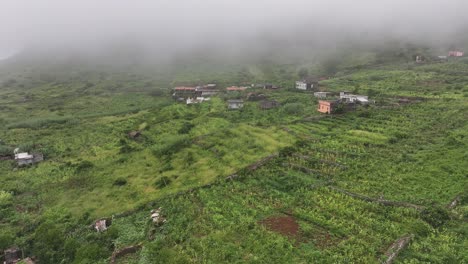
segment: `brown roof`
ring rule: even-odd
[[[174,90],[181,91],[194,91],[197,89],[194,87],[186,87],[183,86],[179,87],[175,87]]]
[[[243,91],[247,89],[248,88],[244,87],[230,86],[232,87],[227,87],[226,90],[229,91]]]

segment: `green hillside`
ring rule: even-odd
[[[411,236],[410,244],[397,256],[396,263],[468,263],[468,195],[468,61],[464,60],[418,65],[401,62],[383,64],[374,53],[356,58],[350,56],[340,65],[281,65],[264,63],[248,65],[201,65],[197,67],[175,67],[170,70],[134,70],[126,72],[63,70],[52,74],[26,70],[1,73],[0,105],[0,250],[16,245],[23,249],[25,256],[35,256],[42,263],[108,263],[113,252],[138,244],[136,252],[117,258],[117,263],[379,263],[386,259],[386,252],[397,239]],[[250,89],[282,104],[277,108],[262,111],[257,101],[247,101],[240,111],[228,110],[225,100],[230,96],[246,98],[246,94],[221,95],[201,104],[189,105],[174,102],[170,95],[172,85],[212,83],[222,86],[272,83],[282,86],[279,90]],[[312,93],[296,91],[292,85],[304,67],[308,73],[331,78],[320,82],[322,89],[337,92],[345,90],[369,96],[375,104],[342,114],[324,115],[317,112],[317,100]],[[17,146],[24,151],[44,153],[45,161],[31,166],[18,168],[9,156]],[[106,217],[112,218],[112,226],[100,234],[89,227],[95,220]],[[158,226],[151,222],[150,211],[160,207],[167,222]],[[141,137],[130,138],[128,132],[141,130]],[[447,206],[458,196],[457,206]],[[333,67],[336,75],[327,73]]]

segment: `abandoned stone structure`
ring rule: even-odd
[[[20,149],[15,149],[14,153],[15,155],[15,161],[17,162],[18,166],[22,166],[34,164],[40,162],[44,159],[42,154],[38,153],[34,153],[30,154],[27,152],[20,153],[19,150]]]

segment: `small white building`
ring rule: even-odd
[[[318,89],[318,81],[313,80],[309,79],[310,80],[304,80],[296,81],[296,89],[303,90],[314,90]]]
[[[187,105],[192,104],[196,104],[201,103],[205,101],[210,101],[210,98],[201,97],[198,97],[194,98],[188,98],[186,99],[186,103]]]
[[[348,92],[340,92],[340,99],[347,102],[354,103],[369,104],[368,96],[361,95],[357,95],[351,94]]]
[[[329,96],[330,92],[315,92],[314,95],[316,98],[323,99]]]
[[[239,99],[235,99],[233,100],[228,100],[228,109],[239,109],[243,108],[243,104],[244,104],[243,100]]]

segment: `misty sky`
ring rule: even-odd
[[[468,0],[263,0],[78,0],[0,0],[0,58],[29,46],[55,47],[63,45],[78,48],[87,48],[130,40],[149,46],[154,45],[163,48],[181,48],[215,42],[221,45],[232,43],[242,43],[242,39],[249,39],[267,36],[274,39],[289,38],[300,38],[305,35],[311,35],[311,39],[335,34],[362,35],[376,37],[380,34],[393,34],[403,36],[438,38],[457,31],[468,22]]]

